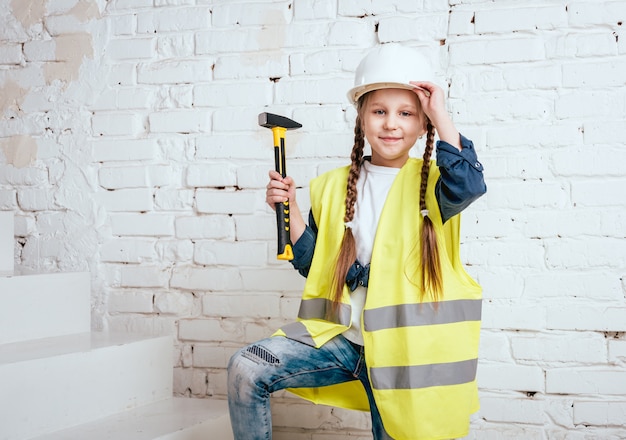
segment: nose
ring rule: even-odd
[[[383,127],[388,130],[394,130],[398,126],[396,117],[393,113],[388,113],[385,118]]]

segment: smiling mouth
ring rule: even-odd
[[[403,138],[391,137],[381,137],[380,139],[384,142],[396,142],[401,140]]]

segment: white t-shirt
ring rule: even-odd
[[[375,235],[379,219],[390,188],[400,169],[373,165],[368,161],[364,161],[357,183],[357,198],[355,206],[355,214],[352,223],[352,231],[356,244],[357,259],[364,266],[370,263]],[[351,294],[352,326],[343,334],[348,340],[363,346],[363,339],[361,331],[361,320],[367,292],[367,288],[359,285]]]

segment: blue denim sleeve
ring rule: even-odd
[[[487,191],[483,175],[483,166],[478,160],[472,141],[461,135],[462,151],[443,141],[437,141],[437,164],[440,169],[441,176],[436,185],[435,192],[444,224],[449,219],[458,214]]]
[[[299,239],[293,245],[292,251],[293,249],[294,259],[290,261],[294,267],[302,276],[307,277],[309,272],[315,248],[317,233],[317,226],[311,211],[309,213],[309,225],[306,226],[305,230]]]

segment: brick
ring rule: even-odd
[[[0,64],[5,65],[19,65],[23,63],[24,59],[24,55],[21,44],[0,44]]]
[[[154,12],[137,14],[137,32],[154,34],[162,32],[167,32],[191,30],[200,30],[210,28],[211,12],[208,7],[183,7],[181,8],[165,8]]]
[[[153,195],[150,189],[139,188],[135,189],[122,189],[107,191],[103,191],[96,194],[96,198],[107,210],[115,212],[126,211],[131,211],[139,212],[150,211],[153,207]]]
[[[241,215],[235,216],[236,234],[237,241],[258,240],[276,240],[276,224],[275,215],[270,215],[269,212],[262,216],[257,214],[253,215]]]
[[[135,31],[136,25],[136,19],[134,15],[115,15],[107,17],[108,22],[109,21],[113,35],[120,36],[127,36],[132,35]]]
[[[556,305],[548,306],[547,311],[547,328],[557,330],[599,331],[614,332],[626,332],[626,308],[616,305],[606,304],[602,305],[584,304],[578,304],[574,301],[572,304],[564,305]]]
[[[100,185],[107,189],[136,188],[144,188],[166,186],[172,183],[173,177],[173,173],[171,167],[167,165],[151,165],[149,166],[125,166],[121,167],[115,166],[104,167],[100,169],[98,174]]]
[[[407,41],[405,42],[422,41],[445,40],[447,36],[448,21],[448,17],[442,14],[430,15],[425,15],[415,18],[411,18],[399,16],[380,19],[378,29],[378,38],[381,43],[390,42]]]
[[[92,116],[92,129],[95,136],[101,136],[105,135],[110,136],[135,136],[144,131],[143,122],[140,115],[128,113],[101,113]]]
[[[500,390],[512,390],[528,392],[542,392],[544,389],[544,373],[541,367],[533,366],[519,365],[507,363],[487,363],[479,362],[477,377],[478,384],[481,389]]]
[[[570,88],[609,87],[619,87],[624,85],[624,78],[622,74],[626,68],[626,62],[618,58],[605,61],[592,60],[584,62],[582,61],[564,64],[562,68],[563,74],[563,87]]]
[[[212,25],[218,27],[241,26],[251,26],[255,25],[266,26],[289,23],[292,17],[292,3],[285,1],[276,1],[268,3],[248,3],[244,4],[230,3],[216,4],[212,9]]]
[[[626,202],[626,193],[619,190],[622,179],[618,180],[613,180],[611,186],[607,186],[606,182],[603,177],[602,180],[578,181],[572,182],[571,195],[574,206],[606,207],[615,206],[623,206]]]
[[[488,247],[484,242],[475,242],[466,244],[465,251],[466,261],[471,264],[477,261],[481,261],[491,267],[496,267],[500,266],[509,267],[535,267],[539,265],[543,266],[543,260],[545,250],[543,244],[537,240],[533,241],[517,241],[508,240],[498,243],[489,243]]]
[[[623,362],[626,358],[626,339],[617,339],[617,336],[613,339],[608,339],[608,349],[609,357],[608,355],[609,362],[614,363]],[[621,335],[618,333],[615,335]]]
[[[53,191],[50,189],[17,189],[17,201],[20,208],[25,211],[41,211],[59,209],[54,200]]]
[[[154,288],[167,287],[168,281],[170,276],[169,269],[153,265],[125,265],[120,268],[120,278],[119,287],[127,287]]]
[[[537,61],[545,59],[545,47],[542,39],[537,37],[529,38],[513,38],[491,39],[483,38],[479,40],[454,42],[449,45],[450,56],[450,63],[455,65],[468,64],[488,64],[518,62],[528,62]]]
[[[235,191],[227,189],[223,190],[200,189],[196,191],[196,208],[199,213],[214,214],[224,214],[228,215],[235,214],[251,214],[257,211],[263,200],[257,192],[249,191]]]
[[[570,205],[569,194],[569,188],[566,188],[562,183],[554,182],[541,182],[525,181],[527,182],[504,183],[498,186],[493,185],[489,187],[489,197],[483,201],[489,206],[506,206],[511,209],[536,208],[556,208],[561,209]]]
[[[557,334],[553,335],[545,334],[526,336],[511,336],[511,345],[513,356],[516,360],[526,360],[546,362],[602,363],[607,362],[607,350],[605,337],[598,333],[583,333],[578,332],[570,334]]]
[[[365,43],[368,42],[375,44],[376,40],[375,25],[367,22],[350,20],[350,21],[339,20],[332,23],[330,27],[330,31],[328,37],[328,41],[330,45],[348,45],[360,47]],[[379,26],[378,38],[381,39],[381,27]]]
[[[604,368],[590,367],[574,368],[571,367],[567,368],[552,368],[546,370],[546,393],[599,395],[606,396],[626,394],[626,381],[623,380],[626,370],[618,368]]]
[[[17,207],[17,191],[12,189],[6,190],[8,189],[0,189],[0,210],[15,210]]]
[[[157,241],[156,246],[156,250],[159,260],[174,263],[178,263],[182,262],[191,263],[193,258],[193,242],[190,240],[172,240],[162,239]]]
[[[152,139],[139,139],[135,140],[117,140],[113,141],[107,140],[102,140],[91,142],[91,153],[94,161],[100,162],[121,161],[153,160],[159,157],[159,152],[156,140]]]
[[[155,40],[151,38],[131,39],[125,38],[127,39],[113,39],[109,41],[105,51],[111,59],[118,60],[122,60],[149,59],[153,57],[155,52]]]
[[[187,217],[178,217],[175,222],[176,226],[176,238],[203,239],[223,239],[230,240],[234,239],[235,233],[234,221],[231,217],[223,215],[211,215],[207,216]]]
[[[626,20],[626,5],[620,1],[588,2],[579,1],[568,5],[568,17],[570,26],[584,26],[594,24],[599,25],[622,22]]]
[[[580,124],[568,123],[558,123],[549,127],[540,123],[524,124],[524,127],[512,126],[488,129],[486,147],[498,149],[515,146],[524,146],[533,145],[537,147],[551,148],[561,146],[565,146],[570,147],[579,145],[583,145],[583,132],[581,131]]]
[[[273,294],[272,295],[264,294],[244,295],[238,294],[236,295],[205,295],[202,300],[203,315],[215,317],[240,317],[265,319],[279,316],[279,303],[280,299],[279,295]]]
[[[179,321],[179,331],[178,335],[181,340],[190,341],[210,342],[237,341],[243,336],[243,328],[239,325],[234,324],[222,319],[187,319]]]
[[[618,50],[618,43],[615,36],[607,33],[597,34],[578,34],[574,33],[559,37],[547,43],[547,56],[552,59],[565,57],[572,58],[578,58],[616,55]]]
[[[173,211],[185,211],[190,210],[193,206],[194,194],[194,190],[178,189],[170,189],[160,188],[155,191],[154,201],[156,210]]]
[[[46,169],[33,166],[21,168],[17,168],[12,165],[6,165],[0,164],[0,184],[5,185],[11,185],[16,187],[31,186],[42,186],[48,184],[48,173]]]
[[[126,238],[123,239],[119,238],[107,241],[100,247],[100,257],[102,261],[109,262],[132,263],[138,263],[156,261],[155,243],[155,239],[134,239],[130,240]]]
[[[475,20],[474,15],[475,14],[473,10],[461,10],[454,7],[450,12],[448,30],[450,34],[457,35],[470,35],[474,33],[475,26],[474,25]]]
[[[397,2],[391,3],[380,0],[369,0],[365,1],[353,0],[346,0],[338,2],[338,14],[341,16],[345,16],[360,17],[368,15],[378,15],[388,13],[395,12],[395,3],[407,3],[405,2]]]
[[[233,243],[218,241],[200,241],[195,243],[194,256],[194,262],[200,265],[219,265],[242,266],[260,266],[265,264],[267,255],[267,246],[265,243],[245,242],[231,242]]]
[[[180,316],[190,315],[194,310],[194,298],[193,294],[185,292],[157,292],[154,296],[154,310],[160,314],[168,314]]]
[[[195,345],[193,353],[193,364],[195,367],[216,368],[226,368],[228,361],[234,352],[236,350],[223,347],[215,347],[200,345]]]
[[[545,5],[547,6],[535,7],[493,8],[475,11],[475,31],[478,34],[491,33],[510,33],[520,31],[551,30],[563,28],[567,26],[567,13],[566,8],[560,5]]]
[[[273,147],[271,138],[233,132],[229,133],[216,133],[208,137],[200,136],[196,138],[196,145],[195,158],[200,159],[269,159],[270,167],[273,162]],[[256,133],[261,133],[260,128]]]
[[[170,287],[186,290],[199,291],[239,291],[242,287],[241,277],[237,268],[218,268],[208,267],[204,268],[189,266],[178,266],[173,268],[172,275],[170,282]]]
[[[283,79],[276,84],[275,104],[336,104],[344,104],[347,102],[346,91],[352,87],[354,79],[342,76],[330,79],[308,80],[289,80]]]
[[[600,91],[591,91],[581,90],[571,92],[558,97],[555,103],[555,116],[560,119],[574,118],[585,119],[604,116],[608,118],[619,115],[626,116],[626,95],[612,92]]]
[[[233,165],[227,162],[214,162],[216,163],[200,164],[193,164],[188,167],[186,173],[186,185],[190,187],[225,187],[229,186],[233,187],[237,185],[235,169]]]
[[[215,62],[211,59],[199,59],[197,60],[166,60],[149,63],[140,64],[137,69],[137,79],[138,83],[147,84],[167,84],[198,83],[211,81],[213,74],[212,69]]]
[[[194,107],[226,107],[264,105],[272,101],[272,94],[273,90],[272,83],[268,81],[260,82],[257,81],[253,82],[239,82],[235,83],[219,82],[195,86],[193,92],[193,99]]]
[[[225,131],[232,131],[241,132],[242,129],[253,128],[257,130],[261,130],[258,125],[258,109],[237,107],[237,108],[216,109],[212,115],[213,131],[217,133]]]
[[[157,37],[157,52],[161,58],[179,58],[192,57],[195,51],[194,36],[193,34],[185,34],[181,35],[177,34],[172,34],[170,35],[162,35]]]
[[[295,20],[308,20],[331,19],[336,18],[336,4],[335,0],[316,0],[312,2],[309,0],[296,0],[293,2],[294,8],[294,16]]]
[[[264,52],[258,53],[229,56],[220,56],[217,60],[215,65],[214,76],[215,80],[234,79],[257,78],[280,78],[288,75],[289,71],[289,58],[287,54],[279,53],[269,53]]]
[[[281,269],[241,269],[240,274],[244,289],[247,291],[283,292],[296,291],[300,292],[303,288],[305,279],[290,265],[283,264]]]
[[[544,402],[536,400],[530,399],[500,398],[481,398],[481,417],[490,422],[519,423],[524,423],[541,425],[545,423],[547,419],[544,409]]]
[[[311,52],[296,52],[289,55],[290,76],[303,75],[322,75],[334,72],[341,72],[343,69],[343,61],[340,51],[327,49]]]
[[[546,317],[546,311],[543,309],[538,309],[534,302],[531,304],[522,303],[518,301],[511,304],[503,304],[485,301],[483,305],[482,327],[486,329],[511,330],[526,330],[539,331],[547,328]]]
[[[109,294],[107,301],[107,308],[110,313],[153,313],[153,293],[148,291],[125,291],[114,291]]]
[[[587,272],[564,270],[559,271],[555,269],[548,272],[536,274],[525,281],[524,295],[530,298],[551,297],[584,297],[593,298],[597,300],[614,300],[619,298],[621,293],[621,288],[618,277],[609,277],[605,271],[601,269],[597,271]]]
[[[211,113],[198,110],[178,110],[176,111],[163,111],[149,115],[150,131],[154,133],[186,133],[211,132]]]
[[[114,214],[110,214],[111,222],[111,231],[113,235],[124,236],[137,236],[160,237],[173,236],[175,232],[174,223],[174,216],[169,214],[155,214],[151,213],[147,214],[134,213],[132,214],[124,213]]]
[[[584,142],[587,144],[623,144],[626,140],[626,134],[622,128],[621,121],[608,120],[610,121],[598,121],[600,122],[591,121],[584,124]]]
[[[546,244],[546,263],[549,268],[560,269],[568,269],[605,268],[607,269],[612,268],[616,269],[624,266],[626,254],[626,244],[623,239],[617,238],[588,238],[584,240],[555,240],[551,241]]]
[[[589,426],[589,425],[602,427],[613,426],[623,427],[624,420],[626,420],[626,401],[617,401],[613,402],[599,401],[575,401],[573,406],[574,408],[574,424],[581,425]]]
[[[137,66],[133,63],[128,62],[126,63],[119,63],[111,66],[109,76],[108,74],[107,81],[108,85],[116,87],[120,85],[125,86],[131,86],[137,84]]]

